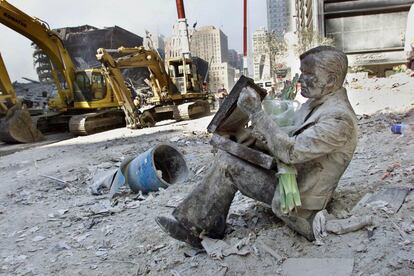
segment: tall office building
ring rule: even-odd
[[[234,86],[234,69],[228,62],[228,43],[227,36],[219,29],[213,26],[204,26],[193,32],[190,43],[190,47],[192,55],[202,58],[209,63],[209,84],[210,88],[213,92],[218,90],[223,85],[228,91]]]
[[[268,28],[269,32],[274,32],[280,35],[287,32],[293,31],[295,26],[295,22],[293,17],[294,13],[295,1],[289,0],[267,0],[267,12]]]
[[[212,26],[206,26],[200,28],[193,33],[191,40],[190,47],[193,55],[197,56],[209,62],[214,63],[220,63],[228,61],[228,40],[226,35],[219,29]]]

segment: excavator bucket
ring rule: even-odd
[[[6,116],[0,119],[0,141],[8,143],[31,143],[43,140],[45,138],[40,131],[34,126],[30,115],[27,109],[23,108],[21,104],[16,104],[8,110]]]

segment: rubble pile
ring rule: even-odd
[[[23,99],[25,103],[28,103],[29,107],[39,108],[43,108],[48,102],[49,98],[53,97],[57,91],[55,85],[51,84],[41,83],[33,81],[26,83],[14,82],[13,85],[15,89],[16,93],[18,97]]]
[[[110,27],[101,29],[88,25],[81,25],[83,26],[59,28],[55,30],[59,35],[63,41],[65,47],[68,51],[75,65],[78,70],[100,67],[100,63],[96,60],[96,53],[98,48],[115,49],[122,46],[125,47],[135,47],[142,46],[143,42],[143,38],[118,26]],[[43,50],[34,44],[34,63],[40,82],[45,83],[53,83],[53,79],[51,71],[50,62]],[[132,79],[136,86],[144,85],[144,79],[149,77],[148,69],[144,68],[127,69],[124,73],[126,78]]]

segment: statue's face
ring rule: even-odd
[[[306,98],[313,98],[317,99],[333,91],[333,85],[332,80],[327,73],[316,65],[317,60],[315,58],[313,54],[307,56],[301,61],[301,65],[300,69],[302,73],[301,74],[299,80],[301,84],[301,95]]]

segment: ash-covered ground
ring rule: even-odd
[[[192,121],[165,123],[154,128],[137,130],[119,129],[93,135],[22,147],[0,145],[0,210],[0,274],[9,275],[238,275],[285,275],[284,265],[290,258],[344,258],[354,260],[352,275],[414,275],[414,192],[409,192],[398,213],[391,213],[387,205],[354,207],[364,195],[398,187],[414,188],[414,134],[397,135],[390,132],[390,125],[396,122],[414,123],[414,79],[402,73],[386,79],[361,79],[349,83],[348,88],[351,101],[359,117],[359,145],[351,163],[341,180],[328,211],[338,219],[347,218],[353,215],[373,215],[373,226],[343,235],[330,234],[319,247],[296,234],[275,217],[267,206],[238,194],[233,203],[228,219],[227,235],[224,241],[230,245],[239,245],[234,254],[217,259],[170,238],[159,229],[154,220],[157,215],[169,215],[174,208],[204,176],[214,159],[206,127],[213,116]],[[135,156],[160,143],[173,143],[184,155],[191,173],[187,181],[145,196],[126,191],[116,202],[109,202],[107,194],[92,195],[90,189],[96,177],[119,166],[123,159]]]

